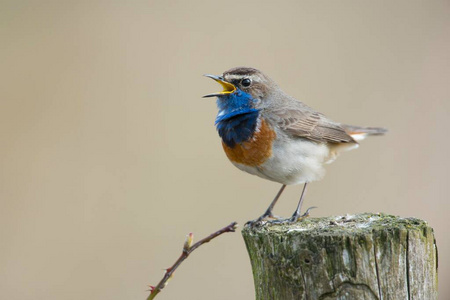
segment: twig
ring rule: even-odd
[[[192,245],[193,239],[193,233],[188,234],[185,242],[183,248],[182,254],[177,260],[171,267],[167,269],[161,281],[155,286],[150,286],[150,294],[146,300],[151,300],[155,298],[158,293],[166,286],[168,282],[171,278],[174,272],[183,261],[196,249],[202,245],[210,241],[220,235],[224,233],[230,232],[234,232],[237,227],[237,222],[233,222],[225,227],[219,230],[205,238]]]

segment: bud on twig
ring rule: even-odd
[[[183,247],[183,251],[185,252],[189,251],[192,245],[193,241],[193,233],[189,233],[186,237],[186,239]]]

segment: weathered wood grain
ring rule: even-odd
[[[365,213],[357,215],[321,218],[309,218],[295,224],[283,225],[266,224],[259,226],[246,226],[242,232],[249,253],[252,266],[257,300],[318,299],[322,300],[341,299],[437,299],[437,249],[432,229],[424,221],[413,218],[403,218],[382,214]]]

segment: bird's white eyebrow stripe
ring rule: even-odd
[[[254,75],[225,75],[226,78],[230,80],[246,78],[250,78],[253,81],[259,81],[259,77]]]

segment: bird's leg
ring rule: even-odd
[[[272,212],[274,207],[285,188],[286,186],[284,183],[273,200],[265,212],[265,213],[255,220],[247,222],[247,223],[251,224],[259,222],[267,218],[269,218],[273,217],[273,213]]]
[[[287,185],[283,184],[279,191],[269,206],[266,211],[259,219],[263,219],[267,217],[273,217],[273,212],[272,214],[273,209],[279,198],[284,190],[286,186]]]
[[[291,223],[294,223],[298,221],[298,220],[309,216],[309,211],[315,207],[308,208],[306,212],[302,215],[300,215],[301,208],[304,198],[306,192],[307,184],[309,183],[305,182],[301,196],[296,210],[292,216],[288,221]]]

